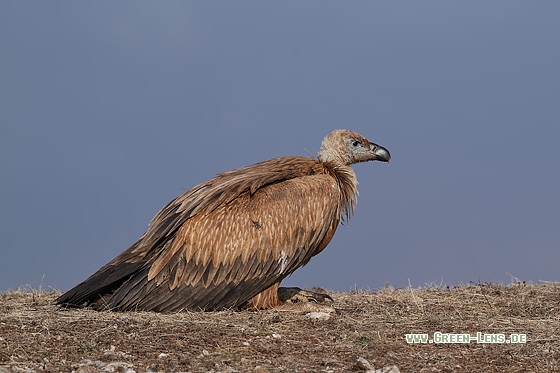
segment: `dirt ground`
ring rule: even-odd
[[[295,312],[273,310],[259,311],[184,312],[166,315],[147,312],[98,312],[86,309],[61,309],[53,304],[58,293],[38,291],[12,291],[0,294],[0,372],[179,372],[348,372],[369,370],[367,363],[379,370],[393,366],[393,372],[560,372],[560,288],[558,284],[532,284],[519,283],[510,285],[494,284],[480,284],[448,288],[398,289],[387,288],[372,292],[332,293],[334,309],[322,309],[320,314],[303,308]],[[406,335],[412,333],[427,333],[430,339],[452,337],[435,335],[435,332],[468,334],[497,341],[503,336],[521,341],[525,334],[526,343],[480,343],[474,340],[469,343],[407,343]]]

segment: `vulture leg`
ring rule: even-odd
[[[267,309],[271,309],[279,306],[300,303],[323,303],[328,299],[332,302],[334,302],[333,298],[327,294],[305,290],[297,287],[279,287],[280,281],[254,297],[248,302],[246,308],[252,310]]]
[[[280,280],[267,289],[262,292],[258,294],[248,301],[247,306],[248,309],[256,310],[261,309],[270,309],[281,305],[284,303],[279,299],[278,295]]]
[[[332,302],[334,302],[333,298],[327,294],[323,293],[309,291],[296,287],[282,287],[278,289],[278,296],[281,301],[288,304],[294,303],[305,302],[323,303],[327,298]]]

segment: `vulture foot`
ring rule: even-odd
[[[278,296],[280,300],[286,304],[304,303],[308,302],[319,303],[324,303],[327,299],[331,301],[329,302],[334,302],[333,298],[327,294],[323,293],[309,291],[296,287],[278,287]]]

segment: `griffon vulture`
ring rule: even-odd
[[[153,218],[148,229],[138,241],[83,282],[59,297],[56,303],[72,307],[90,306],[99,310],[147,310],[159,312],[170,312],[184,310],[213,310],[244,307],[264,309],[281,305],[278,290],[280,282],[323,250],[331,240],[341,219],[347,219],[353,211],[357,194],[357,179],[350,165],[374,160],[390,162],[390,154],[388,150],[371,142],[359,134],[346,130],[335,130],[324,139],[317,158],[294,156],[280,157],[223,173],[192,188],[169,203]]]

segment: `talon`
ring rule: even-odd
[[[295,287],[286,288],[280,287],[278,290],[278,296],[280,300],[286,303],[311,302],[319,304],[325,302],[326,299],[329,299],[332,303],[335,300],[329,295],[325,293],[314,292]]]
[[[312,293],[314,294],[309,297],[311,298],[317,303],[321,303],[328,299],[333,302],[334,302],[334,300],[330,295],[322,293]]]

